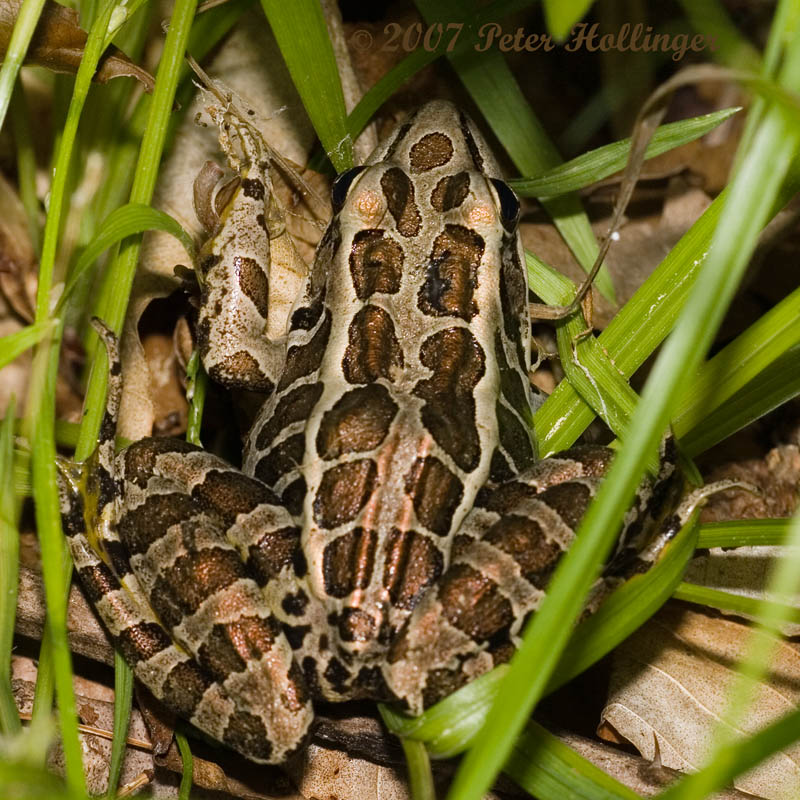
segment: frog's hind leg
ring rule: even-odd
[[[193,724],[254,760],[281,763],[304,742],[313,714],[306,686],[282,626],[267,599],[271,584],[295,569],[299,551],[299,530],[266,486],[234,469],[219,458],[178,440],[150,439],[135,443],[119,456],[125,483],[125,501],[114,530],[128,558],[129,570],[122,583],[135,578],[154,613],[181,650],[191,654],[211,684],[188,718]]]
[[[266,487],[198,448],[179,440],[145,439],[113,457],[113,429],[116,413],[116,384],[112,382],[101,443],[83,486],[79,470],[61,470],[62,517],[75,565],[89,597],[136,676],[165,704],[204,732],[257,762],[280,763],[304,743],[313,714],[301,674],[281,627],[268,608],[261,590],[274,574],[291,569],[299,535],[286,511],[271,502],[275,499]],[[105,498],[101,503],[87,488],[95,472],[102,477],[92,479]],[[116,362],[115,337],[107,331],[112,371]],[[245,564],[235,549],[246,541]]]
[[[602,447],[579,447],[545,460],[498,488],[482,490],[455,539],[450,564],[438,584],[429,589],[393,643],[388,657],[387,684],[415,714],[511,656],[527,617],[539,607],[558,561],[574,539],[575,531],[610,462],[612,451]],[[644,500],[637,500],[637,512],[626,520],[626,530],[636,528],[636,533],[622,539],[643,549],[659,537],[653,526],[663,523]],[[598,579],[587,602],[585,614],[594,610],[609,591],[642,566],[630,557],[631,547],[627,547],[624,566],[615,555],[617,566]],[[648,483],[640,492],[657,500],[663,511],[665,490],[652,491]],[[672,486],[674,470],[668,469],[663,480]],[[654,559],[657,551],[651,547],[647,557]]]

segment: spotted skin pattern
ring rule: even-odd
[[[254,349],[267,328],[267,271],[269,235],[253,234],[266,195],[253,183],[253,158],[240,163],[241,189],[221,216],[222,227],[207,245],[200,341],[207,370],[230,385],[271,390],[245,442],[242,472],[192,445],[168,439],[145,439],[114,456],[113,441],[120,376],[113,335],[104,332],[113,370],[109,407],[97,453],[89,467],[62,480],[62,512],[79,574],[106,625],[140,680],[181,716],[254,761],[280,763],[302,746],[312,721],[311,700],[375,699],[394,702],[415,714],[511,656],[525,620],[539,606],[549,581],[610,461],[609,449],[582,446],[539,462],[529,432],[538,397],[532,396],[528,376],[530,348],[527,291],[517,219],[518,205],[474,123],[447,102],[425,105],[387,137],[364,166],[339,177],[333,191],[334,214],[284,334]],[[647,568],[674,531],[675,457],[667,446],[658,482],[641,488],[615,551],[586,606],[588,615],[624,577]],[[228,378],[237,359],[222,359],[212,343],[224,342],[225,354],[244,352],[242,371]],[[248,250],[240,251],[225,219],[244,227]],[[257,134],[241,122],[252,153],[259,157]]]

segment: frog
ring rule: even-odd
[[[246,116],[224,106],[216,112],[236,176],[199,256],[198,350],[209,375],[224,386],[262,392],[266,398],[244,440],[241,469],[196,445],[177,439],[145,438],[116,453],[114,442],[122,378],[116,336],[98,320],[94,323],[109,352],[109,393],[97,450],[85,468],[62,481],[62,517],[77,573],[112,638],[139,680],[167,707],[209,736],[257,763],[281,764],[301,750],[313,729],[313,702],[367,699],[391,703],[415,715],[510,658],[610,464],[614,451],[600,445],[582,445],[539,459],[531,419],[542,398],[531,386],[531,327],[518,202],[477,125],[453,103],[436,99],[413,112],[385,137],[365,163],[338,175],[331,190],[332,215],[308,270],[291,268],[294,303],[273,289],[287,278],[270,258],[270,246],[284,230],[273,197],[268,148]],[[682,485],[673,439],[664,440],[659,476],[642,484],[610,558],[587,600],[584,615],[592,613],[621,581],[650,567],[682,523],[674,510]]]

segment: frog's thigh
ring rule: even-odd
[[[125,492],[115,528],[118,541],[115,567],[123,572],[126,559],[145,598],[181,650],[191,654],[205,678],[202,699],[187,718],[203,730],[257,761],[281,762],[302,742],[313,716],[305,685],[280,625],[264,599],[263,589],[273,576],[291,568],[299,534],[288,514],[276,504],[274,496],[263,484],[238,472],[219,458],[177,441],[154,439],[137,443],[122,454]],[[113,533],[106,537],[106,547],[112,543]]]
[[[510,657],[526,618],[538,608],[556,565],[573,540],[575,532],[611,460],[611,452],[601,447],[581,447],[542,461],[513,480],[493,490],[484,490],[455,538],[451,564],[437,585],[428,591],[393,644],[389,656],[387,683],[416,713]],[[628,526],[641,532],[637,544],[643,548],[662,539],[658,521],[642,498],[655,496],[644,483],[637,501],[638,514],[629,517]],[[624,568],[606,571],[593,588],[585,614],[595,610],[609,590],[638,568],[633,558]]]
[[[574,538],[574,530],[591,499],[609,459],[601,447],[572,456],[568,454],[556,460],[545,459],[514,480],[479,495],[479,504],[468,514],[454,542],[451,564],[437,585],[427,593],[391,647],[387,683],[416,713],[509,657],[526,617],[538,607],[555,566]]]

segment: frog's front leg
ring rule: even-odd
[[[158,438],[141,440],[113,457],[113,446],[120,381],[115,336],[104,329],[113,378],[98,450],[83,472],[62,467],[61,488],[63,522],[77,571],[94,605],[138,679],[179,716],[258,763],[281,763],[303,744],[314,714],[304,681],[282,627],[265,599],[272,583],[294,576],[301,559],[298,527],[266,486],[191,444],[179,440]]]
[[[390,687],[415,715],[476,677],[511,658],[526,620],[540,605],[555,567],[574,539],[576,529],[609,466],[613,451],[605,447],[583,446],[543,460],[507,483],[482,491],[454,541],[451,562],[439,582],[428,591],[394,641],[389,653],[386,678]],[[653,486],[649,481],[641,485],[635,514],[629,515],[618,548],[590,593],[583,615],[594,612],[608,593],[628,577],[649,567],[677,529],[673,512],[684,479],[675,468],[673,449],[662,455],[662,472]]]
[[[215,381],[231,388],[242,388],[267,393],[272,391],[285,359],[285,338],[289,312],[308,270],[287,234],[282,210],[275,199],[270,175],[271,163],[270,150],[257,130],[230,105],[225,110],[212,105],[209,111],[220,132],[220,144],[238,177],[215,197],[195,197],[198,215],[209,229],[210,237],[202,247],[198,261],[201,295],[198,319],[198,347],[204,367]],[[202,172],[195,189],[210,194],[213,188],[202,182]]]

